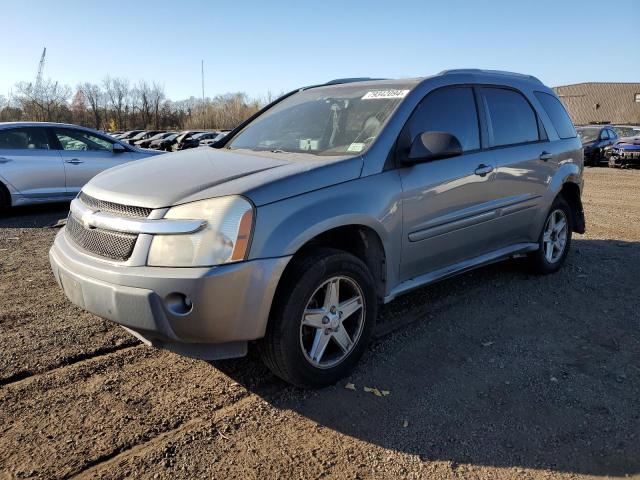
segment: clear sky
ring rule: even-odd
[[[34,80],[43,46],[47,47],[45,76],[74,87],[81,81],[100,82],[106,75],[127,77],[134,82],[142,78],[163,84],[167,95],[174,100],[201,95],[200,62],[205,61],[205,88],[207,96],[228,92],[243,91],[251,95],[275,94],[300,86],[342,77],[360,76],[383,77],[426,76],[448,68],[472,67],[509,70],[536,75],[550,86],[587,81],[640,81],[640,27],[638,23],[640,0],[593,1],[589,0],[508,0],[428,1],[410,0],[222,1],[134,1],[6,0],[0,6],[1,40],[0,94],[6,95],[17,80]]]

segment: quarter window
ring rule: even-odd
[[[412,140],[422,133],[430,131],[446,132],[456,136],[461,144],[463,151],[478,150],[480,145],[477,110],[473,92],[470,87],[449,87],[440,89],[428,94],[419,105],[413,114],[409,123],[409,133]]]
[[[502,146],[539,141],[538,121],[535,113],[523,95],[512,90],[501,88],[490,88],[484,87],[482,91],[487,113],[491,142],[491,146]]]
[[[47,134],[45,130],[41,128],[35,128],[27,127],[25,128],[17,128],[0,130],[0,149],[43,149],[47,150],[50,148]]]
[[[555,96],[542,92],[534,92],[535,96],[541,104],[551,121],[558,134],[561,139],[574,138],[577,134],[570,118],[562,104]]]

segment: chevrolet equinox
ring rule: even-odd
[[[583,160],[582,145],[567,114],[554,92],[533,76],[512,73],[469,69],[446,71],[431,77],[401,80],[342,79],[293,91],[272,102],[211,147],[195,149],[139,161],[107,170],[88,182],[71,204],[66,226],[57,236],[49,254],[56,281],[75,305],[119,324],[146,343],[189,356],[208,360],[244,356],[251,342],[270,369],[281,378],[303,387],[324,386],[346,375],[362,355],[375,327],[377,306],[411,290],[498,260],[523,256],[534,273],[558,271],[567,256],[573,232],[584,233],[585,223],[581,201]]]

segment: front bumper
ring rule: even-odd
[[[640,165],[640,151],[633,151],[629,152],[621,151],[616,152],[612,152],[608,159],[610,166],[627,165]]]
[[[279,280],[291,256],[248,261],[208,268],[179,268],[131,266],[100,260],[81,251],[67,240],[64,229],[57,236],[49,254],[53,272],[58,282],[71,302],[100,317],[113,321],[126,328],[147,343],[198,358],[213,359],[234,357],[246,354],[247,342],[264,336],[272,301]],[[192,308],[187,311],[176,307],[175,297],[189,297]]]

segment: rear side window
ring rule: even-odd
[[[542,92],[533,92],[550,118],[553,125],[561,139],[573,138],[577,136],[575,129],[570,118],[562,104],[555,96]]]
[[[523,95],[510,89],[482,87],[483,98],[487,112],[491,142],[491,146],[504,146],[539,141],[539,135],[537,117],[531,106]]]
[[[447,87],[429,93],[421,102],[413,114],[409,123],[409,131],[411,140],[415,139],[419,134],[429,131],[436,131],[445,132],[455,135],[459,140],[464,151],[476,150],[480,148],[478,117],[473,91],[470,87]]]
[[[0,130],[0,149],[49,149],[49,145],[47,133],[44,129],[35,127],[27,127],[25,128],[17,128]]]

